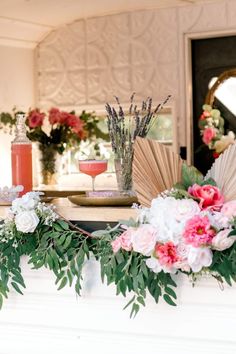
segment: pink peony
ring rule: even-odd
[[[205,245],[211,244],[211,242],[216,233],[214,229],[212,228],[209,220],[207,216],[200,216],[198,215],[187,221],[185,226],[184,233],[183,235],[186,243],[191,245],[195,247],[199,247]]]
[[[55,108],[51,108],[49,111],[49,121],[51,125],[52,123],[52,125],[60,123],[61,117],[61,113],[59,109]]]
[[[174,263],[178,261],[177,250],[175,245],[171,242],[168,242],[164,244],[157,244],[155,248],[155,254],[157,258],[158,258],[161,265],[164,266],[171,267]]]
[[[236,200],[232,200],[232,201],[227,202],[222,206],[221,213],[225,216],[229,218],[236,217]]]
[[[220,192],[219,188],[216,187],[211,185],[207,185],[201,186],[197,184],[194,184],[194,185],[188,188],[188,193],[199,200],[200,201],[199,205],[201,209],[204,209],[209,208],[215,210],[220,209],[223,203],[224,199],[223,195]]]
[[[206,128],[203,133],[203,137],[202,139],[205,144],[208,145],[216,135],[215,129],[208,127],[210,128]]]
[[[41,112],[37,109],[30,111],[28,117],[28,124],[30,128],[34,128],[42,126],[45,117],[45,113],[39,113]]]

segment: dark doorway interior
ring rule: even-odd
[[[236,68],[236,36],[227,36],[229,37],[210,38],[208,39],[192,40],[192,71],[193,93],[193,126],[194,164],[201,172],[206,173],[214,161],[211,150],[209,151],[208,147],[202,145],[202,141],[200,135],[198,125],[198,120],[202,112],[202,105],[204,104],[206,95],[208,90],[208,85],[212,77],[217,77],[226,70]],[[227,113],[224,106],[223,107],[217,99],[214,103],[215,107],[221,110],[222,115],[225,119],[225,128],[228,129],[235,130],[227,120]]]

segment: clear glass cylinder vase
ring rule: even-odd
[[[132,160],[128,161],[123,160],[125,159],[119,158],[115,158],[114,161],[115,170],[117,182],[118,190],[121,192],[131,193],[132,191]]]
[[[40,154],[40,181],[42,184],[49,185],[53,185],[58,184],[58,180],[60,175],[61,163],[61,156],[53,147],[49,146],[39,146]]]

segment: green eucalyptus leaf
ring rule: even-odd
[[[138,302],[144,306],[145,306],[145,302],[143,297],[142,296],[138,296],[137,299]]]
[[[105,234],[106,235],[110,233],[106,230],[99,230],[92,232],[92,235],[91,233],[92,237],[98,238],[102,238]]]
[[[166,302],[170,305],[172,306],[176,306],[176,304],[168,294],[164,294],[163,297]]]
[[[235,236],[236,234],[236,229],[233,229],[228,235],[228,237],[233,236]]]
[[[72,240],[72,236],[70,233],[65,239],[65,241],[62,246],[63,246],[64,249],[67,249],[70,245]]]
[[[57,290],[60,290],[65,287],[68,281],[68,279],[66,276],[62,278],[60,285]]]
[[[165,292],[169,295],[175,299],[177,298],[176,294],[173,289],[169,288],[170,287],[165,287]]]
[[[136,296],[134,295],[130,300],[125,306],[123,309],[124,310],[129,306],[135,301]]]
[[[63,230],[67,230],[65,231],[69,230],[69,225],[66,221],[59,219],[57,220],[57,224],[59,224]]]
[[[19,287],[17,283],[13,282],[11,282],[12,287],[20,294],[23,295],[23,293]]]
[[[194,166],[187,166],[187,164],[183,163],[182,168],[182,183],[186,189],[196,183],[197,184],[201,184],[203,180],[203,176],[201,172],[197,170]]]

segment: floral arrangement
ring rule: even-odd
[[[28,255],[30,264],[36,269],[44,266],[52,270],[55,275],[59,290],[67,284],[75,286],[76,293],[80,294],[81,286],[81,275],[84,261],[92,255],[101,263],[101,280],[116,284],[117,293],[125,296],[131,292],[133,296],[125,307],[132,305],[131,316],[135,316],[139,310],[141,305],[145,306],[145,298],[148,291],[158,303],[160,296],[170,305],[176,305],[175,281],[172,276],[180,272],[189,277],[193,283],[202,276],[211,276],[221,283],[225,280],[230,286],[236,279],[236,200],[225,201],[224,196],[212,178],[206,179],[197,169],[183,164],[181,184],[177,184],[170,190],[164,192],[153,199],[150,209],[138,207],[138,220],[121,221],[116,227],[96,231],[91,235],[62,219],[55,211],[54,207],[40,202],[40,193],[31,192],[13,201],[9,216],[2,222],[0,230],[0,253],[1,257],[0,270],[0,303],[12,287],[20,294],[25,286],[20,267],[20,256]]]
[[[156,119],[158,114],[171,97],[167,96],[163,103],[159,104],[153,109],[152,106],[152,98],[148,97],[142,104],[139,109],[134,102],[135,93],[133,93],[130,99],[130,104],[128,112],[125,112],[121,105],[118,97],[115,97],[118,108],[116,108],[107,103],[106,105],[108,130],[111,142],[112,150],[114,152],[115,160],[115,166],[117,174],[117,180],[119,189],[125,191],[130,191],[132,188],[132,171],[133,149],[133,144],[137,136],[145,138],[148,134]]]
[[[108,140],[108,134],[104,133],[99,127],[99,119],[94,113],[90,113],[83,111],[80,115],[76,115],[74,111],[70,112],[66,112],[57,108],[51,108],[47,113],[42,112],[38,108],[28,111],[26,117],[27,131],[27,135],[30,140],[38,143],[38,146],[41,153],[42,172],[44,181],[43,182],[47,184],[47,180],[56,172],[56,154],[62,155],[66,148],[67,149],[79,145],[81,141],[91,141],[99,139],[99,138],[106,141]],[[2,127],[9,128],[11,132],[16,123],[15,115],[18,113],[15,109],[13,115],[3,112],[0,115],[0,128]],[[95,149],[98,155],[99,153],[99,147],[98,143],[95,143]]]
[[[54,272],[59,289],[63,287],[69,282],[70,286],[75,278],[75,288],[78,294],[81,288],[81,277],[82,265],[86,256],[89,256],[89,252],[86,232],[81,230],[67,222],[61,219],[57,213],[55,213],[54,206],[40,202],[40,195],[43,193],[35,192],[30,192],[14,200],[8,215],[0,224],[0,253],[1,257],[0,268],[0,306],[2,306],[3,298],[7,298],[9,292],[13,287],[18,293],[23,294],[22,290],[26,287],[21,273],[20,260],[21,256],[25,255],[29,255],[29,262],[35,270],[43,266],[50,269]]]
[[[203,104],[203,111],[199,119],[199,123],[200,133],[201,134],[203,143],[207,145],[210,150],[213,150],[213,156],[216,158],[231,144],[235,142],[235,134],[230,130],[227,135],[224,135],[224,119],[221,115],[220,111],[207,104]]]

